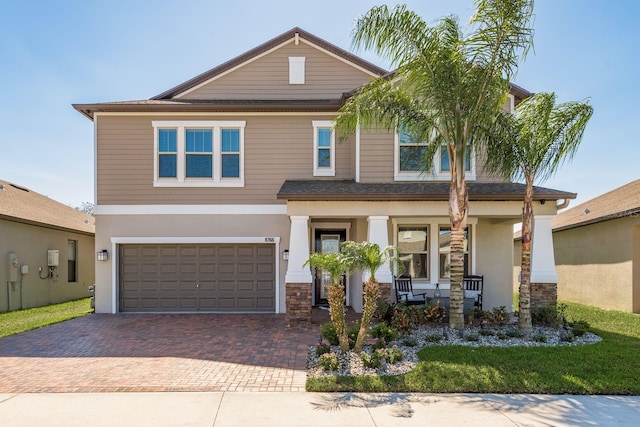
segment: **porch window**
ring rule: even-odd
[[[429,278],[428,255],[428,248],[429,243],[427,226],[403,226],[398,226],[397,243],[400,259],[404,266],[404,274],[410,275],[415,279],[422,279],[426,280]]]
[[[439,249],[439,280],[450,280],[450,250],[451,228],[447,226],[440,226],[439,229],[438,245]],[[463,266],[464,275],[470,274],[469,250],[470,246],[469,242],[470,236],[468,227],[464,229],[464,268]]]

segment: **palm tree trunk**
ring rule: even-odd
[[[519,291],[519,318],[518,322],[520,330],[530,330],[532,326],[530,300],[531,257],[531,238],[533,215],[533,177],[527,174],[526,179],[526,188],[522,219],[522,245],[521,268],[521,277]]]
[[[451,226],[450,247],[450,298],[449,321],[450,328],[460,330],[464,328],[464,293],[463,286],[464,264],[464,229],[466,225],[468,205],[468,196],[466,184],[464,176],[457,176],[458,166],[455,160],[455,154],[450,153],[452,175],[450,185],[449,210]]]
[[[348,339],[346,329],[346,323],[344,306],[346,299],[344,287],[341,284],[334,281],[334,283],[328,288],[328,300],[330,307],[330,314],[332,322],[335,326],[342,352],[347,352],[349,349]]]
[[[354,346],[354,352],[361,352],[363,347],[367,332],[377,306],[377,302],[380,297],[379,283],[372,276],[364,285],[364,304],[360,327],[355,345]]]

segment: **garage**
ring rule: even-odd
[[[275,245],[271,244],[124,244],[119,246],[119,306],[121,312],[275,312],[276,289],[275,272]]]

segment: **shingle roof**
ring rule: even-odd
[[[559,214],[552,220],[552,226],[554,231],[558,231],[604,221],[640,214],[640,179],[639,179],[578,205]]]
[[[371,183],[357,183],[352,180],[313,180],[311,181],[286,181],[280,189],[277,198],[296,201],[345,200],[385,200],[389,201],[402,200],[409,200],[416,201],[420,200],[443,201],[449,200],[449,182]],[[469,201],[500,201],[523,200],[526,184],[513,183],[468,183]],[[540,187],[534,187],[534,200],[547,200],[574,199],[577,194]]]
[[[0,219],[13,221],[42,226],[49,228],[66,230],[93,235],[95,231],[95,222],[93,217],[28,189],[0,179]]]

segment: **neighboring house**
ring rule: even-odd
[[[558,299],[629,312],[640,313],[640,179],[627,184],[563,212],[553,219],[553,239],[557,271],[559,276],[558,289]],[[516,241],[516,253],[520,247],[519,241]]]
[[[0,311],[9,311],[67,301],[89,296],[88,287],[94,284],[94,271],[96,255],[94,251],[94,218],[26,188],[0,179],[0,252],[2,256],[0,263],[0,276],[3,285],[0,289]]]
[[[109,259],[96,265],[96,308],[98,312],[286,312],[291,321],[309,319],[312,305],[326,304],[327,277],[302,266],[311,252],[336,250],[341,240],[369,241],[400,246],[417,289],[434,289],[436,282],[448,289],[449,169],[447,156],[437,158],[434,175],[420,174],[417,158],[406,154],[421,151],[420,143],[393,132],[358,132],[342,141],[331,125],[349,92],[388,72],[296,27],[266,43],[149,100],[73,105],[76,109],[94,122],[96,153],[96,250],[108,250]],[[512,226],[520,217],[525,185],[499,181],[484,171],[481,152],[469,157],[467,176],[470,202],[466,271],[485,275],[484,307],[511,306]],[[550,232],[550,219],[556,212],[555,201],[575,198],[575,194],[537,187],[535,199],[538,230]],[[359,312],[362,308],[362,275],[354,274],[346,280],[347,304]],[[376,274],[388,299],[391,294],[392,273],[387,266]],[[514,85],[507,110],[530,93]],[[553,270],[553,259],[543,266],[546,273]],[[556,283],[549,275],[539,278]]]

